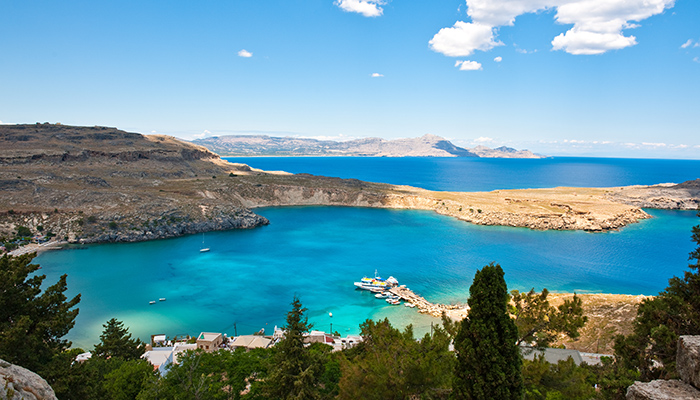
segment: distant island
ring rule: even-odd
[[[462,148],[439,136],[428,134],[418,138],[388,140],[380,138],[367,138],[341,142],[329,140],[322,140],[287,137],[274,137],[263,135],[230,135],[197,139],[192,142],[222,156],[356,156],[379,157],[465,157],[488,158],[543,158],[547,157],[527,150],[518,150],[504,146],[493,149],[483,146],[477,146],[473,148]]]

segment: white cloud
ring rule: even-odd
[[[494,40],[494,34],[492,26],[476,23],[469,23],[461,21],[457,21],[453,27],[441,29],[429,42],[431,49],[435,51],[451,57],[468,56],[472,54],[475,50],[487,51],[496,46],[502,45],[502,43]]]
[[[693,40],[692,39],[688,39],[685,43],[680,46],[680,47],[684,49],[687,48],[693,44]]]
[[[494,61],[498,63],[500,63],[502,61],[502,57],[500,56],[498,56],[494,58]]]
[[[237,53],[239,57],[249,58],[253,56],[254,55],[250,52],[244,49],[242,49]]]
[[[693,60],[694,62],[699,63],[700,63],[700,58],[698,57],[694,57]]]
[[[455,66],[456,67],[460,66],[459,67],[460,70],[465,71],[481,70],[482,69],[482,65],[475,61],[471,61],[467,60],[465,61],[456,61]]]
[[[473,142],[478,143],[487,143],[494,142],[494,139],[489,137],[480,137],[478,138],[473,140]]]
[[[499,26],[512,26],[517,16],[529,13],[551,10],[556,10],[555,18],[558,23],[566,25],[574,25],[569,30],[555,37],[551,42],[553,50],[562,50],[571,54],[599,54],[635,45],[637,42],[635,36],[624,36],[623,30],[639,27],[638,22],[661,13],[667,8],[673,7],[675,0],[466,0],[468,16],[472,18],[470,23],[459,21],[452,27],[442,29],[430,40],[430,45],[433,50],[452,57],[471,55],[476,50],[486,51],[501,44],[495,36]]]
[[[665,147],[668,145],[664,143],[657,143],[643,142],[641,143],[643,146],[656,147]]]
[[[196,139],[200,139],[205,137],[211,135],[211,132],[207,130],[204,130],[203,132],[196,134],[195,134],[192,136]]]
[[[370,76],[374,78],[384,77],[384,75],[379,73],[372,73]]]
[[[383,15],[383,8],[380,6],[386,3],[382,0],[338,0],[334,3],[345,12],[354,12],[359,13],[366,17],[377,17]]]

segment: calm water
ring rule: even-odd
[[[152,334],[196,334],[202,331],[249,333],[282,324],[293,296],[297,294],[308,309],[309,319],[320,329],[355,333],[364,319],[389,317],[397,326],[413,323],[419,333],[427,331],[434,320],[402,306],[390,306],[366,292],[355,291],[352,282],[377,270],[384,276],[392,275],[428,299],[439,302],[464,302],[475,270],[494,260],[503,266],[510,289],[548,288],[555,291],[655,294],[666,286],[669,277],[683,273],[691,250],[690,229],[699,222],[694,212],[647,210],[655,217],[616,232],[594,234],[581,232],[543,232],[517,228],[475,226],[430,212],[321,207],[259,208],[258,212],[270,219],[271,225],[251,230],[207,233],[205,242],[212,252],[200,254],[201,235],[142,243],[83,246],[76,249],[45,253],[37,259],[49,282],[55,282],[60,274],[67,273],[70,294],[82,293],[78,322],[68,337],[77,345],[88,348],[97,341],[104,322],[113,317],[123,320],[137,336],[146,339]],[[552,160],[514,160],[551,162],[549,168],[532,164],[528,169],[507,160],[487,160],[502,169],[502,187],[555,186],[561,177],[533,179],[530,186],[519,171],[544,168],[544,172],[582,168],[581,176],[593,170],[617,172],[615,176],[578,177],[579,186],[601,186],[646,183],[640,165],[601,160],[599,166],[589,159]],[[448,159],[410,159],[418,163],[409,168],[406,159],[359,159],[361,179],[421,185],[418,180],[430,181],[431,188],[455,190],[493,189],[496,177],[492,171],[478,180],[454,177],[454,170],[428,177],[419,166],[431,160],[433,172]],[[649,173],[669,177],[652,181],[679,181],[697,178],[700,162],[632,160],[648,165]],[[269,163],[277,160],[293,165],[314,164],[316,169],[322,160],[289,158],[271,159],[257,159]],[[350,160],[326,159],[332,172]],[[389,169],[372,169],[372,163],[399,164]],[[401,182],[390,180],[402,170],[411,172]],[[268,168],[246,159],[253,167],[299,171],[288,168]],[[168,300],[148,305],[162,296]],[[307,170],[328,176],[334,173]],[[681,164],[685,171],[675,170]],[[482,170],[491,171],[480,163]]]
[[[367,181],[410,185],[432,190],[461,191],[481,191],[502,189],[543,188],[561,186],[586,187],[603,187],[635,185],[648,185],[670,182],[678,183],[700,178],[700,160],[617,159],[561,157],[546,159],[496,159],[474,158],[422,158],[416,157],[396,158],[352,157],[325,158],[321,157],[228,157],[228,161],[245,163],[264,170],[282,170],[294,173],[305,173],[346,178],[354,178]]]

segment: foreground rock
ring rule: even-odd
[[[57,400],[53,390],[43,378],[33,372],[0,359],[0,399],[15,400]]]
[[[682,380],[656,380],[649,382],[636,382],[628,388],[626,395],[626,400],[683,400],[700,399],[700,336],[692,336],[686,335],[679,338],[678,343],[676,361],[677,370]]]

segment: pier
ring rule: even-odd
[[[463,319],[466,315],[469,306],[435,304],[428,301],[403,285],[389,288],[387,291],[392,294],[398,297],[402,300],[411,304],[415,305],[419,312],[422,313],[428,314],[435,317],[441,317],[443,313],[447,314],[450,318],[457,320]]]

